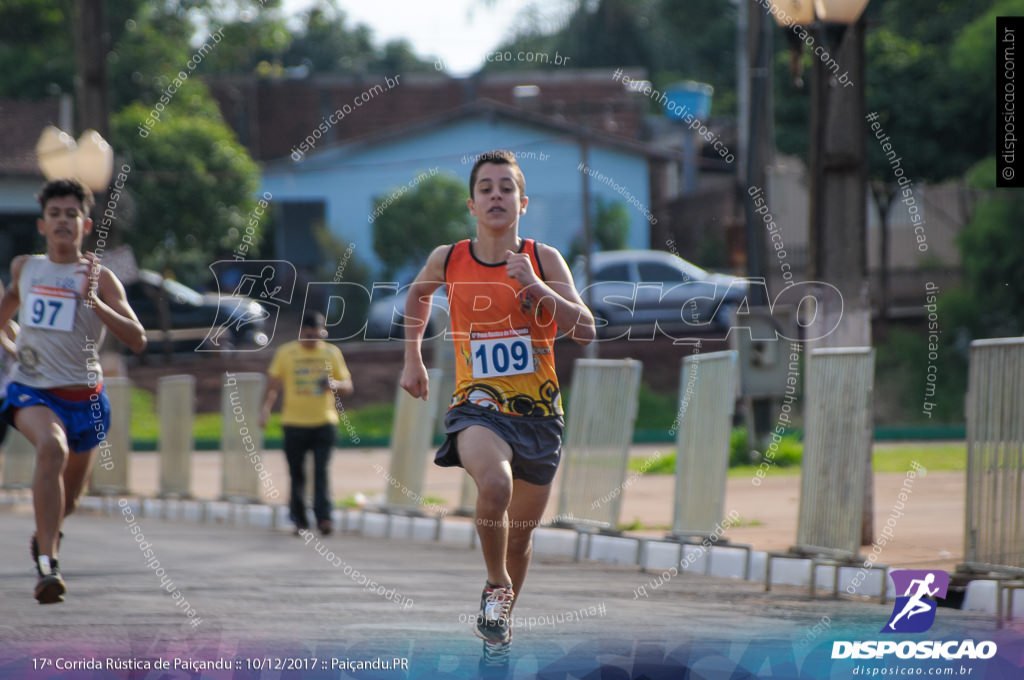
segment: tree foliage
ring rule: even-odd
[[[427,177],[425,172],[416,177],[423,178],[413,189],[405,185],[389,193],[374,198],[374,223],[373,244],[374,250],[383,263],[385,276],[392,277],[405,268],[421,264],[436,246],[474,236],[474,222],[466,207],[466,188],[463,182],[451,176],[442,174]]]
[[[970,338],[1021,335],[1024,330],[1024,248],[1021,244],[1019,224],[1024,223],[1024,189],[995,189],[996,167],[995,157],[989,157],[974,167],[968,176],[968,185],[982,195],[974,207],[972,218],[958,238],[961,253],[964,280],[961,288],[943,297],[943,318],[953,329],[960,329]]]
[[[351,26],[335,0],[322,0],[301,16],[297,24],[286,19],[277,0],[169,0],[155,4],[139,0],[105,2],[111,141],[116,153],[132,168],[125,190],[135,208],[133,224],[125,224],[124,217],[113,225],[144,265],[161,269],[169,264],[200,275],[218,248],[233,248],[255,210],[259,183],[258,168],[224,122],[201,77],[211,73],[255,73],[269,76],[294,66],[306,73],[338,73],[393,72],[432,68],[431,63],[417,59],[407,41],[393,41],[378,49],[368,26]],[[74,91],[74,3],[70,0],[5,0],[0,6],[0,97],[41,98]],[[267,219],[255,217],[257,239]],[[196,61],[197,50],[205,41],[210,48]],[[160,120],[152,118],[156,106]],[[198,65],[189,70],[190,58]]]
[[[592,216],[593,236],[595,249],[599,251],[618,250],[626,248],[628,240],[630,218],[628,209],[625,203],[621,201],[612,201],[599,196],[595,198]],[[580,232],[571,240],[569,254],[569,262],[573,262],[576,257],[586,252],[584,235]]]
[[[894,145],[904,150],[904,168],[916,181],[939,180],[959,176],[994,149],[993,61],[995,16],[1024,14],[1024,0],[903,0],[869,3],[866,16],[867,109],[877,112]],[[553,31],[527,16],[514,38],[498,49],[555,52],[571,57],[573,67],[609,68],[644,67],[658,89],[684,78],[706,82],[715,88],[712,113],[734,115],[736,103],[736,41],[737,5],[719,0],[576,0],[569,3],[568,21]],[[785,31],[779,27],[773,34],[776,132],[776,145],[782,153],[807,156],[809,122],[809,83],[794,89],[789,72],[789,47]],[[868,145],[871,176],[886,180],[892,173],[876,143]],[[505,61],[485,64],[486,69],[515,69],[556,68],[552,63]],[[815,55],[805,47],[802,56],[805,73],[809,73]]]
[[[335,0],[321,0],[300,16],[298,23],[288,21],[280,11],[273,10],[242,14],[223,24],[224,40],[207,65],[210,73],[254,73],[264,76],[280,76],[289,70],[296,75],[391,73],[432,70],[432,63],[418,59],[407,40],[393,40],[380,47],[375,44],[372,29],[362,24],[353,25]]]
[[[709,83],[715,88],[713,111],[731,114],[735,101],[735,51],[736,11],[733,4],[714,0],[689,0],[684,3],[673,0],[601,0],[597,2],[567,1],[568,19],[553,32],[529,10],[524,16],[516,35],[497,50],[549,52],[552,56],[556,50],[571,59],[572,68],[597,68],[644,67],[652,81],[659,88],[681,80],[696,80]],[[493,61],[485,64],[485,70],[556,68],[552,60],[546,64],[520,61],[502,62]]]
[[[136,223],[123,235],[144,265],[158,268],[210,255],[220,248],[234,249],[252,219],[256,220],[255,233],[258,239],[262,220],[255,215],[259,177],[257,167],[215,112],[189,111],[190,104],[172,105],[171,113],[153,127],[143,139],[138,129],[152,112],[147,106],[136,102],[114,117],[112,123],[112,143],[129,158],[130,173],[128,185],[136,199]]]

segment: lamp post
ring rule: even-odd
[[[36,150],[39,168],[48,180],[64,178],[76,178],[95,193],[105,191],[109,185],[113,168],[113,152],[109,144],[95,130],[85,130],[77,142],[67,133],[51,125],[44,129],[36,145]]]
[[[775,0],[775,17],[783,27],[801,36],[801,40],[790,42],[795,46],[813,41],[809,151],[808,164],[810,202],[808,280],[832,284],[841,292],[841,302],[831,296],[820,296],[825,301],[817,311],[826,328],[837,328],[820,342],[820,346],[871,346],[871,321],[867,271],[867,177],[865,108],[864,10],[870,0],[814,0],[813,8],[808,0]],[[862,544],[870,544],[873,539],[873,478],[869,463],[864,484],[865,500],[862,521]],[[866,452],[851,452],[857,455],[871,455],[870,445]]]
[[[842,307],[822,309],[828,329],[838,322],[837,330],[824,339],[824,345],[871,345],[870,303],[868,298],[866,209],[867,181],[865,110],[864,26],[862,15],[869,0],[815,0],[812,7],[808,0],[777,0],[775,18],[788,30],[813,39],[796,41],[813,44],[809,149],[808,164],[810,202],[808,280],[828,283],[840,290]]]

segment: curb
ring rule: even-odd
[[[754,551],[747,545],[727,544],[706,546],[696,542],[685,543],[677,540],[598,533],[590,529],[556,527],[541,525],[534,530],[534,554],[585,561],[637,566],[640,572],[666,579],[683,572],[760,583],[765,583],[767,551]],[[282,530],[290,526],[287,506],[237,502],[119,496],[84,496],[79,507],[83,510],[111,516],[126,508],[140,518],[255,527]],[[473,550],[479,545],[472,521],[466,518],[412,514],[406,510],[355,508],[336,508],[331,515],[340,531],[375,538],[432,541]],[[822,565],[816,566],[816,593],[830,594],[835,571],[838,567],[840,591],[872,598],[878,597],[881,573],[874,570],[850,592],[846,590],[857,572],[856,567]],[[809,588],[811,559],[792,558],[774,562],[771,585]],[[995,612],[995,593],[982,592],[987,581],[976,581],[974,597],[969,586],[964,609]],[[31,492],[27,490],[0,490],[0,510],[24,506],[31,509]],[[894,596],[892,583],[887,583],[887,596]],[[1024,608],[1024,597],[1017,604]]]

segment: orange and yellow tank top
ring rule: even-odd
[[[445,279],[456,358],[456,387],[450,405],[472,404],[511,415],[537,417],[563,415],[553,351],[557,328],[551,313],[540,306],[535,296],[524,290],[519,282],[508,276],[505,263],[488,264],[476,259],[470,239],[452,245],[445,262]],[[537,255],[535,240],[523,238],[520,251],[529,255],[535,272],[543,281],[544,275]]]

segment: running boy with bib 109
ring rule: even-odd
[[[53,180],[44,185],[38,197],[42,212],[37,227],[46,240],[46,254],[16,257],[10,267],[12,283],[0,300],[0,328],[5,327],[17,311],[21,328],[16,341],[17,365],[9,383],[0,415],[22,433],[36,449],[36,463],[32,489],[37,532],[31,538],[31,553],[39,576],[34,595],[41,605],[63,601],[66,587],[58,567],[57,552],[62,522],[74,509],[87,482],[98,445],[105,438],[110,420],[110,407],[102,381],[98,352],[107,328],[133,351],[140,352],[146,347],[146,334],[126,299],[124,288],[111,271],[101,266],[95,254],[81,252],[83,237],[91,231],[92,221],[88,216],[93,200],[92,194],[76,180]]]
[[[543,516],[561,453],[562,409],[553,353],[555,335],[561,333],[584,345],[595,338],[594,318],[578,295],[565,261],[555,248],[518,236],[519,218],[528,210],[524,176],[511,151],[482,153],[470,173],[468,208],[477,221],[477,237],[434,249],[408,294],[405,360],[400,385],[414,397],[427,398],[428,384],[421,348],[432,293],[444,283],[449,298],[451,329],[456,351],[456,387],[445,422],[448,437],[435,456],[438,466],[463,466],[477,484],[476,523],[488,574],[474,633],[485,640],[485,660],[507,658],[512,606],[524,582],[531,555],[532,532]]]

